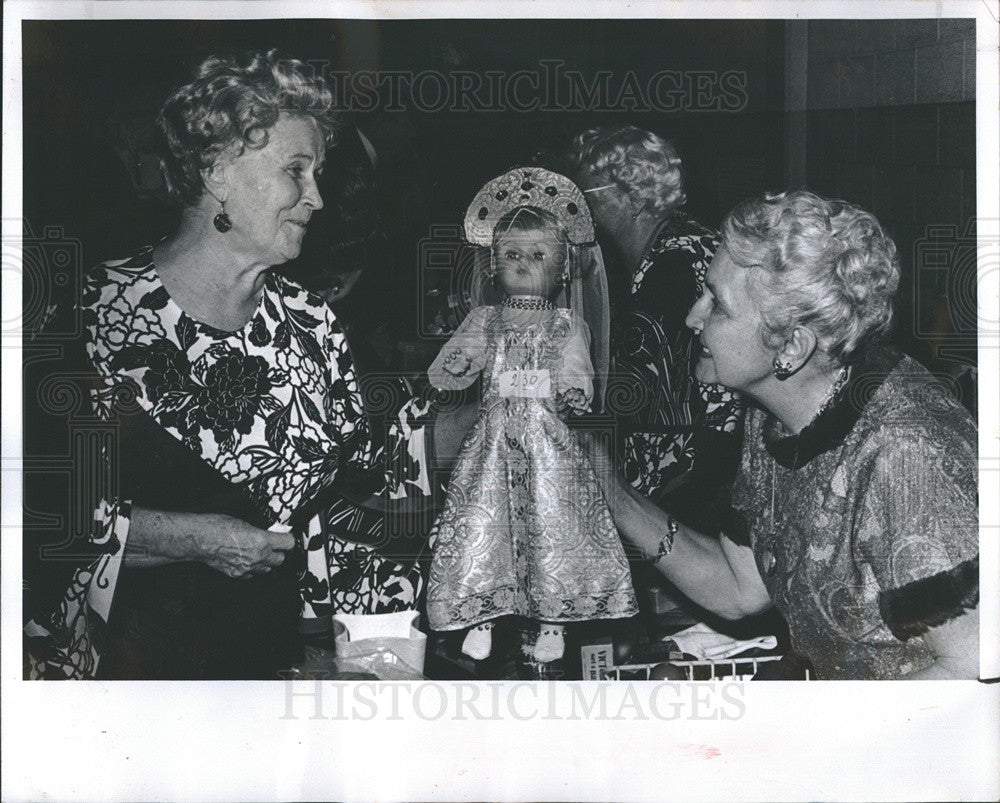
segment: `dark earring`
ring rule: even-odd
[[[570,284],[570,277],[568,273],[562,273],[557,276],[556,281],[557,285],[565,287]]]
[[[232,228],[232,224],[231,220],[225,211],[225,202],[220,200],[221,210],[214,218],[213,223],[216,229],[221,233],[226,233]]]
[[[777,356],[773,362],[773,371],[774,375],[777,379],[783,381],[792,375],[792,364],[781,361]]]

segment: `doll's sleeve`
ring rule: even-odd
[[[587,412],[593,399],[593,384],[594,370],[590,355],[590,332],[586,322],[574,316],[569,334],[566,341],[563,353],[562,367],[559,373],[557,393],[561,393],[574,388],[582,390],[587,406],[577,412]]]
[[[473,383],[485,365],[487,342],[484,326],[487,308],[477,307],[471,311],[437,356],[428,370],[428,379],[434,387],[440,390],[457,390],[465,388]]]

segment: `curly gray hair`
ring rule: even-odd
[[[842,363],[848,363],[861,346],[886,336],[891,326],[893,300],[901,277],[895,245],[873,215],[843,201],[826,199],[804,189],[751,199],[738,205],[723,222],[722,242],[735,264],[752,270],[747,283],[761,311],[771,346],[784,342],[798,325],[806,325],[816,333],[819,347]]]
[[[262,148],[268,141],[267,130],[277,122],[280,114],[287,113],[311,117],[316,121],[328,147],[340,127],[340,116],[335,110],[331,93],[322,78],[310,76],[301,61],[279,58],[275,50],[266,53],[248,52],[235,56],[210,56],[199,64],[191,81],[175,91],[165,102],[157,119],[157,124],[166,141],[163,166],[171,199],[181,204],[191,204],[198,200],[204,189],[200,171],[210,168],[222,152],[231,146]]]
[[[633,126],[616,128],[591,128],[574,137],[569,156],[576,167],[615,185],[620,191],[630,197],[637,208],[662,216],[686,202],[682,162],[674,144],[653,133]]]

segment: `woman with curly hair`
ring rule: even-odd
[[[736,469],[742,409],[734,393],[717,385],[697,382],[693,375],[694,339],[683,321],[701,290],[704,276],[717,244],[717,234],[696,221],[682,209],[686,200],[682,160],[674,144],[651,132],[629,126],[585,130],[574,139],[569,156],[576,166],[575,180],[584,192],[609,253],[609,264],[619,264],[608,276],[612,291],[612,361],[608,403],[622,437],[618,459],[625,476],[637,491],[679,511],[686,521],[708,530],[718,527],[716,499]]]
[[[317,515],[348,468],[361,477],[372,465],[372,449],[352,361],[342,330],[324,301],[270,269],[297,256],[311,215],[323,206],[316,182],[339,124],[329,89],[300,63],[269,52],[207,58],[163,106],[157,122],[166,143],[164,163],[168,190],[182,210],[176,233],[124,260],[104,262],[86,276],[81,307],[94,413],[110,435],[79,485],[88,494],[86,525],[42,562],[50,577],[32,590],[27,613],[28,676],[160,679],[274,678],[297,657],[299,617],[329,614],[330,594],[324,526]]]
[[[687,319],[699,342],[697,379],[733,388],[755,402],[747,417],[741,466],[732,491],[732,504],[722,537],[707,537],[678,522],[610,473],[604,474],[613,514],[624,535],[649,556],[658,569],[692,599],[725,618],[736,619],[776,606],[789,625],[793,649],[811,661],[819,677],[831,679],[972,678],[978,675],[978,591],[977,431],[968,413],[921,365],[885,346],[899,274],[895,246],[873,216],[849,204],[797,190],[739,204],[724,221],[721,246],[708,269],[704,290]]]

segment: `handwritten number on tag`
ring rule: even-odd
[[[502,397],[527,398],[541,399],[550,397],[550,375],[547,369],[506,370],[500,374],[500,393]]]

